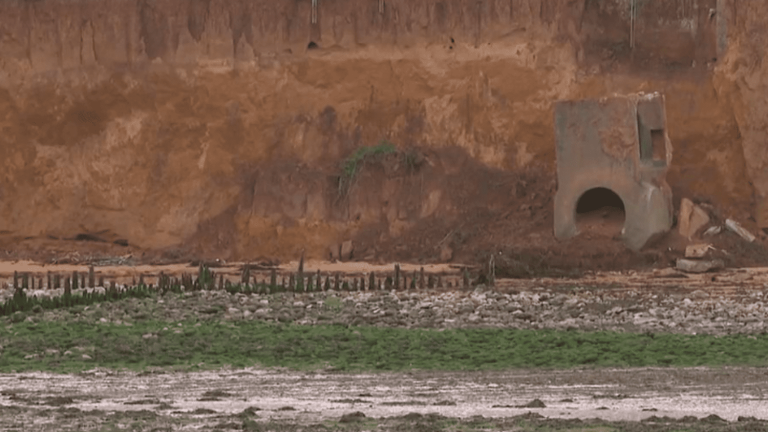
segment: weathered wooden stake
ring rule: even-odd
[[[340,276],[338,272],[335,274],[334,289],[335,291],[339,291],[340,289]]]
[[[93,266],[89,266],[89,277],[88,275],[89,286],[90,288],[94,288],[95,286],[95,277],[94,268]]]
[[[368,286],[369,290],[376,290],[377,288],[376,281],[375,272],[372,271],[369,276],[369,282]]]
[[[425,275],[424,268],[422,267],[420,268],[419,281],[419,287],[420,289],[424,289],[425,285]]]
[[[399,290],[400,286],[400,268],[399,264],[395,264],[394,286],[394,290]]]
[[[99,281],[99,286],[101,287],[105,287],[104,282],[104,276],[102,276],[104,275],[100,276]]]
[[[28,284],[28,274],[26,273],[24,273],[22,277],[22,286],[24,289],[28,289],[29,285]]]
[[[18,272],[16,271],[14,271],[13,282],[13,288],[16,289],[17,289],[19,285],[18,280]]]
[[[241,279],[241,282],[246,285],[249,283],[250,279],[250,266],[249,264],[245,264],[243,268]]]
[[[61,287],[61,277],[59,274],[55,274],[54,277],[54,288],[56,289],[60,289]]]
[[[302,250],[298,268],[298,278],[303,284],[304,268],[304,250]]]
[[[273,267],[273,269],[271,269],[270,278],[270,287],[274,290],[277,285],[277,278],[276,271]]]
[[[47,274],[47,289],[49,289],[49,290],[53,288],[52,283],[52,275],[50,271],[48,271]]]

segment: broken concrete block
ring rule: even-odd
[[[695,244],[693,245],[686,246],[685,255],[686,258],[701,258],[705,257],[708,252],[714,248],[708,244]]]
[[[722,231],[722,227],[720,226],[713,226],[709,228],[703,233],[703,236],[712,236],[720,234]]]
[[[710,218],[707,212],[703,209],[695,204],[687,198],[683,198],[681,202],[678,225],[678,229],[681,236],[690,239],[701,229],[709,223]]]
[[[340,259],[343,261],[349,260],[352,258],[354,250],[353,246],[353,242],[350,240],[346,240],[348,241],[343,242],[341,246],[340,253]]]
[[[725,225],[729,230],[735,233],[741,237],[748,242],[753,242],[756,238],[754,235],[745,229],[737,222],[730,219],[726,219]]]
[[[700,260],[678,259],[676,265],[679,270],[690,273],[705,273],[714,270],[720,269],[724,267],[724,264],[722,260]]]
[[[690,218],[693,211],[693,207],[694,205],[692,201],[684,197],[681,201],[678,217],[678,230],[681,236],[689,238],[690,226]]]

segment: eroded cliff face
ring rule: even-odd
[[[107,239],[121,238],[144,248],[189,251],[204,256],[245,259],[263,256],[294,258],[303,248],[310,257],[324,257],[330,245],[358,237],[371,257],[430,226],[445,231],[398,255],[407,260],[428,249],[439,255],[439,242],[460,227],[513,216],[516,242],[533,242],[551,234],[551,198],[554,188],[553,101],[641,91],[664,92],[674,156],[668,179],[675,194],[712,202],[726,214],[750,223],[756,200],[768,196],[765,140],[767,71],[761,60],[768,8],[760,2],[688,0],[642,3],[633,15],[630,0],[592,2],[584,0],[320,0],[315,11],[310,0],[41,0],[0,2],[0,225],[6,236],[72,237],[80,233],[97,233]],[[346,190],[339,187],[342,163],[359,147],[378,145],[383,139],[394,144],[401,152],[365,166]]]

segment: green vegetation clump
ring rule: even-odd
[[[560,331],[548,330],[476,329],[431,330],[330,325],[308,326],[251,321],[223,322],[210,321],[171,323],[164,321],[150,320],[127,325],[75,322],[25,322],[7,325],[0,330],[0,344],[4,348],[0,357],[0,372],[37,370],[68,372],[98,367],[139,370],[149,367],[165,367],[182,369],[259,366],[304,369],[328,368],[345,371],[452,370],[496,370],[522,368],[624,367],[670,366],[674,367],[739,365],[768,366],[768,335],[751,336],[739,335],[723,336]]]
[[[339,180],[339,192],[341,196],[348,191],[352,184],[363,162],[370,158],[382,155],[393,154],[397,152],[396,147],[390,142],[386,140],[381,140],[378,145],[374,146],[359,147],[354,153],[344,160],[342,167],[342,174]]]

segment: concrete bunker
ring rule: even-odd
[[[575,222],[578,232],[590,231],[601,236],[613,237],[621,234],[625,221],[625,206],[619,195],[607,188],[598,187],[589,190],[582,194],[577,201],[575,208]]]
[[[590,226],[590,218],[608,219],[606,226],[618,228],[620,236],[629,249],[640,250],[653,238],[668,231],[673,223],[672,193],[665,179],[672,151],[666,131],[666,119],[663,96],[655,93],[573,101],[560,101],[555,104],[555,127],[558,185],[555,201],[554,235],[559,239],[567,239],[575,236]]]

